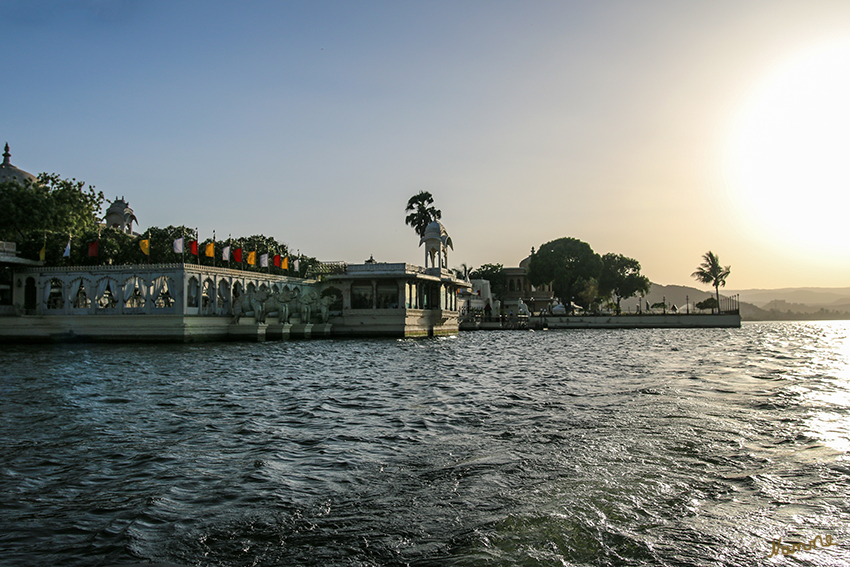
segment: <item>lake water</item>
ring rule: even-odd
[[[806,542],[829,536],[834,545],[796,552],[794,558],[810,565],[850,565],[850,321],[823,323],[745,323],[741,329],[518,331],[465,333],[453,338],[402,340],[319,340],[256,344],[3,346],[0,352],[0,448],[0,563],[12,566],[88,566],[150,562],[205,566],[747,565],[766,563],[774,540]]]

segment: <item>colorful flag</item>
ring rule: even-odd
[[[208,257],[214,257],[214,242],[210,242],[205,245],[205,256]]]
[[[96,257],[98,256],[99,246],[99,241],[96,241],[88,244],[88,256],[91,257]]]
[[[276,254],[273,258],[273,263],[276,267],[280,268],[281,266],[281,256],[280,254]]]
[[[39,258],[41,261],[45,261],[46,255],[46,246],[43,246],[39,253]]]
[[[282,263],[281,268],[285,270],[288,270],[288,256],[286,257],[284,257]]]
[[[241,264],[242,262],[242,247],[235,249],[233,253],[234,261]]]
[[[67,257],[70,258],[70,249],[71,241],[69,237],[69,240],[64,251],[63,256],[63,257]]]
[[[173,243],[173,250],[175,253],[182,254],[184,251],[184,241],[183,236],[179,238],[174,240]]]
[[[198,244],[197,240],[192,240],[189,244],[189,252],[194,255],[198,256]]]
[[[268,268],[268,253],[265,253],[260,255],[260,267],[264,267]]]
[[[256,251],[252,251],[248,253],[247,260],[247,264],[250,265],[255,265],[256,263]]]
[[[144,239],[140,241],[140,247],[142,251],[145,255],[150,255],[150,240],[148,239]]]
[[[229,244],[228,246],[224,247],[223,251],[222,252],[222,260],[225,261],[229,261],[230,259],[231,248]]]

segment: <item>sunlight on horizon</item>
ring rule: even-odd
[[[762,237],[809,255],[835,259],[835,255],[850,252],[846,215],[849,208],[850,169],[847,165],[850,147],[850,41],[845,40],[808,49],[778,68],[763,80],[756,94],[744,108],[729,148],[730,188],[739,211]]]

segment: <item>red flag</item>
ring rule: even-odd
[[[194,255],[198,255],[198,244],[197,240],[194,240],[189,243],[189,252]]]
[[[88,244],[88,256],[91,257],[97,257],[98,255],[99,245],[99,241],[96,241]]]
[[[236,249],[233,252],[233,258],[235,262],[240,263],[242,262],[242,249],[241,247]]]
[[[273,259],[273,263],[276,267],[280,267],[281,265],[281,255],[277,254],[278,255],[274,255]]]

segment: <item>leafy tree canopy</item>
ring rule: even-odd
[[[591,293],[596,284],[590,281],[598,279],[602,266],[602,260],[587,243],[574,238],[564,237],[544,244],[530,259],[528,269],[528,280],[535,286],[551,283],[554,294],[568,310],[573,302],[588,308],[595,299],[595,294]]]
[[[599,279],[599,292],[602,297],[615,297],[615,307],[617,314],[621,312],[620,301],[626,299],[639,294],[646,295],[649,291],[651,284],[648,278],[640,274],[640,264],[637,260],[613,253],[607,253],[602,258],[602,268]]]
[[[15,182],[0,183],[0,240],[8,240],[18,242],[24,241],[29,233],[39,231],[43,240],[45,232],[55,232],[78,237],[85,230],[96,227],[104,199],[103,193],[94,191],[94,187],[87,187],[83,181],[62,179],[56,174],[41,173],[37,182],[20,184]]]
[[[409,199],[405,211],[409,213],[405,219],[405,223],[413,227],[416,233],[422,238],[428,225],[432,222],[441,218],[441,211],[432,206],[434,201],[430,192],[422,191]]]

